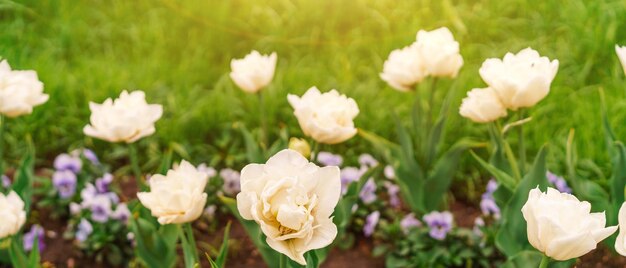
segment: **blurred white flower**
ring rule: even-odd
[[[33,107],[45,103],[50,97],[43,93],[44,84],[38,78],[36,71],[32,70],[12,70],[6,59],[0,62],[0,114],[10,117],[15,117],[32,113]]]
[[[477,88],[473,89],[467,93],[467,97],[463,99],[460,108],[460,115],[478,123],[489,123],[507,115],[507,111],[501,102],[497,94],[493,89],[488,87],[489,88]]]
[[[623,69],[623,70],[626,75],[626,46],[622,46],[616,45],[615,47],[616,53],[619,59]]]
[[[390,165],[386,165],[384,169],[384,176],[388,179],[395,179],[396,177],[395,171],[393,167]]]
[[[158,174],[152,176],[149,182],[150,188],[150,192],[141,192],[136,195],[144,206],[151,210],[153,216],[157,217],[160,224],[184,223],[193,221],[201,215],[208,196],[204,191],[209,176],[204,172],[199,171],[192,165],[186,161],[182,161],[177,169],[169,170],[166,176]]]
[[[151,135],[155,132],[155,122],[161,118],[163,110],[161,105],[155,104],[148,104],[145,99],[145,93],[142,91],[134,91],[130,93],[123,91],[118,99],[114,100],[110,99],[105,100],[103,104],[99,104],[90,102],[90,109],[92,113],[90,119],[90,124],[85,126],[83,130],[86,135],[111,142],[121,142],[132,143],[144,137]]]
[[[463,59],[459,51],[459,44],[455,39],[449,29],[445,27],[443,27],[430,31],[420,30],[417,34],[417,39],[415,44],[420,55],[423,63],[428,74],[435,77],[448,77],[452,78],[456,77],[460,69],[463,65]]]
[[[507,53],[502,60],[494,58],[488,59],[483,63],[479,71],[482,78],[497,94],[505,107],[512,110],[517,110],[518,108],[531,107],[547,96],[550,90],[551,84],[558,70],[559,63],[557,59],[550,62],[549,58],[540,56],[539,53],[531,48],[526,48],[515,54]]]
[[[231,71],[230,76],[234,83],[245,92],[254,93],[266,86],[272,81],[274,74],[277,60],[277,56],[275,52],[270,55],[261,55],[258,51],[253,51],[241,59],[235,59],[231,60]]]
[[[615,243],[615,250],[621,255],[626,257],[626,202],[624,202],[621,207],[619,211],[618,222],[619,220],[619,229],[620,231]]]
[[[589,202],[581,202],[575,196],[565,193],[561,193],[555,189],[548,187],[547,192],[543,193],[537,188],[530,191],[528,200],[521,210],[524,218],[527,223],[527,233],[530,244],[548,257],[561,261],[579,257],[595,249],[597,244],[612,234],[617,230],[617,226],[606,227],[605,213],[590,213],[591,207]]]
[[[17,233],[25,222],[26,220],[26,213],[24,209],[24,203],[20,197],[13,190],[6,195],[0,193],[0,239],[2,239],[13,235]]]
[[[427,75],[423,60],[415,44],[403,48],[394,50],[390,54],[388,58],[384,63],[383,67],[383,71],[380,75],[381,79],[388,83],[392,87],[400,91],[411,91],[417,83],[421,82]]]
[[[353,120],[359,113],[359,109],[355,101],[352,99],[340,94],[334,89],[328,92],[322,94],[316,87],[312,87],[301,97],[290,94],[288,96],[288,101],[294,109],[294,113],[305,135],[309,136],[318,142],[328,144],[336,144],[347,140],[354,136],[357,132]]]
[[[286,148],[269,159],[266,164],[249,164],[241,171],[241,180],[242,192],[236,196],[239,212],[244,219],[253,220],[259,224],[269,246],[302,265],[307,265],[304,255],[307,251],[326,247],[334,240],[337,234],[337,228],[333,222],[331,216],[340,197],[340,173],[339,168],[334,166],[321,168],[310,162],[299,153]]]

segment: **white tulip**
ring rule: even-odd
[[[112,142],[121,142],[132,143],[142,138],[153,134],[156,130],[154,125],[157,120],[161,118],[163,111],[162,106],[157,104],[148,104],[145,99],[145,93],[142,91],[134,91],[130,93],[123,91],[118,99],[113,100],[109,98],[101,104],[90,102],[90,109],[92,113],[90,119],[90,124],[85,126],[83,130],[86,135]]]
[[[206,185],[208,181],[208,174],[197,169],[192,165],[186,161],[182,161],[180,165],[176,168],[168,171],[166,176],[158,174],[151,177],[149,181],[150,188],[150,192],[141,192],[136,195],[141,203],[150,210],[153,216],[157,217],[160,224],[184,223],[193,221],[202,215],[204,206],[206,203],[207,195],[204,191]]]
[[[234,83],[244,91],[250,93],[254,93],[267,86],[272,80],[274,75],[277,59],[277,55],[275,52],[269,55],[261,55],[258,51],[253,51],[241,59],[235,59],[231,60],[231,71],[230,76]]]
[[[491,122],[507,115],[507,111],[499,99],[495,91],[490,88],[475,88],[467,93],[467,97],[463,99],[460,108],[460,115],[470,119],[475,122],[482,123]]]
[[[626,202],[624,203],[623,203],[619,211],[618,222],[619,220],[619,227],[620,231],[615,243],[615,250],[621,255],[626,257]]]
[[[387,82],[392,87],[400,91],[409,91],[413,89],[414,85],[422,81],[427,74],[426,71],[423,60],[415,44],[401,49],[392,50],[388,58],[384,63],[383,67],[383,71],[380,75],[381,79]]]
[[[339,168],[334,166],[320,167],[310,162],[299,153],[293,150],[287,149],[278,153],[269,159],[266,164],[249,164],[241,171],[241,192],[237,196],[237,204],[240,215],[245,219],[257,222],[266,236],[266,240],[269,246],[302,265],[307,265],[304,255],[307,251],[326,247],[334,240],[337,234],[337,228],[333,222],[331,216],[340,198],[341,185]]]
[[[626,75],[626,46],[621,46],[616,45],[615,47],[616,53],[619,59],[623,69],[623,70]]]
[[[492,88],[496,91],[504,106],[512,110],[517,110],[518,108],[531,107],[547,96],[550,90],[551,84],[558,70],[559,63],[558,60],[551,61],[546,57],[540,56],[538,52],[530,48],[527,48],[516,54],[507,53],[502,60],[493,58],[486,60],[482,65],[479,72],[483,80]]]
[[[312,87],[301,97],[290,94],[288,96],[288,101],[294,109],[294,113],[305,135],[309,136],[318,142],[328,144],[336,144],[347,140],[354,136],[357,132],[353,120],[359,113],[359,109],[355,101],[352,99],[340,94],[334,89],[328,92],[322,94],[316,87]]]
[[[547,192],[543,193],[537,188],[530,191],[528,200],[521,210],[527,223],[527,233],[530,244],[547,256],[560,261],[579,257],[595,249],[597,244],[612,234],[617,230],[617,226],[606,227],[605,213],[590,213],[591,209],[590,203],[585,201],[581,202],[575,196],[565,193],[561,193],[555,189],[548,187]]]
[[[15,117],[32,113],[33,107],[45,103],[50,97],[43,93],[44,84],[38,78],[36,71],[32,70],[12,70],[6,59],[0,62],[0,114],[10,117]]]
[[[429,31],[420,30],[417,35],[416,45],[428,74],[437,77],[448,77],[452,78],[456,77],[460,69],[463,65],[463,59],[459,51],[459,44],[455,39],[449,29],[445,27],[442,27],[435,30]]]
[[[26,213],[24,209],[25,204],[19,196],[13,191],[6,195],[6,196],[0,193],[0,239],[2,239],[13,235],[17,233],[25,222],[26,220]]]

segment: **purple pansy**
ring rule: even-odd
[[[118,220],[124,223],[127,223],[129,218],[130,218],[131,213],[126,204],[125,203],[121,203],[119,204],[118,204],[115,210],[111,214],[111,218]]]
[[[91,149],[84,148],[82,151],[84,157],[88,160],[93,164],[95,165],[99,165],[100,163],[98,158],[94,151],[90,150]]]
[[[341,155],[333,154],[329,152],[327,152],[321,151],[323,152],[319,152],[316,158],[317,158],[317,162],[324,166],[341,166],[343,162],[343,159]]]
[[[33,225],[30,230],[30,231],[24,234],[23,237],[23,246],[25,251],[31,251],[33,248],[35,243],[35,239],[37,239],[39,253],[43,251],[45,247],[44,238],[44,229],[39,225]]]
[[[555,186],[555,187],[559,192],[566,193],[572,193],[572,190],[568,185],[566,181],[563,177],[559,176],[548,171],[546,175],[548,181]]]
[[[54,173],[52,177],[53,186],[57,191],[62,199],[66,199],[70,198],[74,195],[76,191],[76,187],[77,179],[75,174],[70,170],[59,170]]]
[[[203,172],[207,174],[209,178],[215,177],[217,175],[217,171],[212,167],[209,166],[205,163],[201,163],[201,164],[197,166],[197,170],[201,172]]]
[[[0,179],[1,180],[1,184],[3,188],[9,188],[11,185],[11,181],[9,177],[5,175],[2,175]]]
[[[405,215],[401,221],[400,222],[400,226],[403,232],[406,234],[413,228],[419,227],[423,224],[417,219],[413,213],[408,213],[410,214]]]
[[[401,200],[399,196],[400,191],[400,187],[397,185],[393,183],[386,181],[384,184],[387,190],[387,192],[389,196],[389,202],[392,207],[399,208],[401,205]]]
[[[340,176],[341,180],[341,184],[342,194],[345,194],[350,183],[357,181],[361,178],[366,171],[365,169],[360,169],[353,167],[346,167],[342,169],[341,168]]]
[[[111,210],[111,200],[109,196],[103,195],[96,195],[91,201],[89,205],[91,212],[91,219],[96,222],[103,223],[107,221],[111,215],[112,211]]]
[[[366,204],[369,204],[373,202],[377,199],[376,190],[376,184],[372,178],[370,178],[365,184],[361,190],[359,194],[360,199]]]
[[[488,183],[487,184],[486,189],[486,193],[492,194],[497,190],[498,184],[494,179],[490,179]]]
[[[446,211],[442,212],[434,211],[425,215],[423,218],[424,221],[430,229],[429,234],[433,239],[440,240],[444,240],[448,232],[452,229],[453,221],[453,216],[450,212]]]
[[[54,168],[58,171],[63,171],[67,170],[71,171],[76,174],[81,170],[82,166],[82,162],[80,158],[79,157],[75,157],[68,154],[60,154],[55,158],[54,163]]]
[[[220,171],[220,178],[221,176],[224,182],[223,186],[223,190],[226,194],[230,195],[234,195],[240,192],[240,174],[239,172],[229,168]]]
[[[493,198],[483,198],[480,203],[480,207],[483,214],[483,215],[487,216],[491,215],[495,219],[499,219],[500,217],[500,209],[497,205]]]
[[[96,179],[95,184],[96,189],[98,193],[105,193],[109,191],[109,185],[112,183],[113,179],[113,175],[109,173],[105,173],[101,178]]]
[[[78,229],[75,235],[76,239],[80,242],[82,242],[86,241],[89,236],[93,231],[93,227],[89,221],[85,219],[81,219],[81,220],[78,226]]]
[[[380,212],[378,211],[374,211],[367,216],[365,220],[365,224],[364,225],[363,230],[365,237],[370,237],[374,232],[379,220],[380,216]]]
[[[378,161],[372,156],[369,154],[361,154],[358,159],[359,164],[363,167],[371,168],[374,167],[378,165]]]

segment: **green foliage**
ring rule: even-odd
[[[150,216],[144,217],[143,215],[149,215],[149,211],[139,205],[134,211],[138,215],[142,215],[138,217],[132,217],[130,221],[132,230],[135,235],[136,247],[136,255],[144,265],[150,268],[154,268],[161,267],[165,268],[174,267],[177,259],[176,246],[179,235],[179,227],[173,224],[165,225],[160,225],[153,221],[145,220],[151,218]]]

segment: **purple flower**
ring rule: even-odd
[[[369,204],[373,202],[377,199],[376,190],[376,185],[373,179],[371,177],[365,184],[361,190],[359,194],[360,199],[366,204]]]
[[[369,154],[364,154],[360,155],[358,160],[359,164],[363,167],[371,168],[378,165],[378,161],[372,156]]]
[[[446,211],[442,212],[434,211],[424,216],[423,220],[424,220],[430,229],[429,234],[433,239],[440,240],[444,240],[447,234],[452,228],[453,220],[453,216],[450,212]]]
[[[76,174],[81,170],[82,166],[82,162],[80,158],[71,156],[68,154],[59,154],[54,161],[54,168],[58,171],[63,171],[67,170],[71,171]]]
[[[78,229],[75,235],[76,239],[80,242],[82,242],[86,241],[89,236],[93,231],[93,227],[89,221],[85,219],[81,219],[81,220],[78,226]]]
[[[397,185],[387,181],[384,184],[387,189],[387,192],[389,196],[389,202],[392,207],[399,208],[401,205],[401,201],[399,197],[400,187]]]
[[[53,186],[57,191],[62,199],[66,199],[70,198],[74,195],[76,191],[76,187],[77,179],[75,174],[70,170],[61,170],[55,172],[52,177]]]
[[[240,192],[240,174],[239,172],[232,169],[227,168],[220,171],[220,178],[221,176],[224,182],[223,186],[223,190],[226,194],[230,195],[234,195]]]
[[[82,209],[82,208],[79,204],[72,202],[69,205],[70,213],[71,215],[75,215],[80,213]]]
[[[93,164],[95,165],[99,165],[100,163],[98,158],[96,154],[92,150],[85,148],[84,148],[82,152],[84,157],[88,160]]]
[[[201,164],[197,166],[197,170],[201,172],[205,172],[208,176],[210,178],[214,177],[217,175],[217,171],[212,167],[209,166],[205,163],[201,163]]]
[[[91,219],[96,222],[103,223],[107,221],[111,215],[112,211],[111,210],[111,201],[109,197],[105,195],[97,195],[92,199],[90,204],[91,214]]]
[[[563,177],[559,176],[548,171],[546,175],[547,179],[550,183],[554,185],[559,192],[568,193],[572,194],[572,190],[568,185],[566,181]]]
[[[410,231],[410,229],[422,226],[422,223],[417,219],[413,213],[411,213],[404,216],[400,223],[400,226],[403,232],[406,234]]]
[[[396,177],[395,171],[393,167],[389,165],[387,165],[384,169],[384,176],[388,179],[395,179]]]
[[[1,184],[3,188],[9,188],[11,185],[11,181],[9,177],[5,175],[2,175],[0,179],[1,180]]]
[[[136,242],[134,233],[130,232],[126,235],[127,239],[130,243],[132,247],[135,247],[136,246]]]
[[[380,216],[380,212],[378,211],[374,211],[366,217],[365,222],[363,229],[363,230],[365,237],[370,237],[374,232],[379,220]]]
[[[480,203],[481,210],[483,214],[483,215],[487,216],[491,215],[495,219],[499,219],[500,217],[500,209],[497,205],[493,198],[483,198]]]
[[[342,169],[340,173],[341,181],[342,194],[345,194],[349,185],[353,182],[358,181],[361,177],[366,171],[365,169],[358,169],[354,167],[346,167]]]
[[[23,246],[25,251],[30,251],[34,248],[35,239],[37,239],[38,243],[38,251],[41,252],[43,251],[45,247],[44,238],[44,229],[39,225],[33,225],[30,230],[30,231],[24,234],[23,237]]]
[[[86,187],[82,189],[80,194],[83,201],[83,207],[87,207],[84,205],[90,203],[93,198],[98,194],[97,191],[96,187],[93,184],[89,183],[84,186]]]
[[[112,183],[113,179],[113,175],[109,173],[105,173],[101,178],[96,179],[95,184],[96,189],[98,193],[105,193],[109,191],[109,185]]]
[[[125,203],[120,203],[122,204],[118,204],[115,210],[115,211],[112,212],[111,217],[112,218],[116,220],[118,220],[124,223],[128,223],[127,222],[130,217],[131,213]]]
[[[486,193],[493,194],[496,190],[498,186],[498,184],[494,179],[490,179],[486,187]]]
[[[316,157],[318,162],[322,165],[327,166],[339,166],[343,163],[343,159],[341,155],[338,155],[323,151],[318,153],[317,157]]]
[[[479,217],[477,217],[474,222],[473,233],[478,236],[483,236],[482,227],[486,226],[485,225],[483,218]]]

